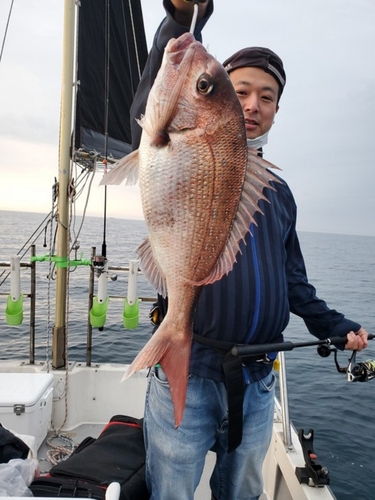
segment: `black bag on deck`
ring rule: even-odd
[[[82,442],[68,459],[52,467],[48,475],[34,480],[30,486],[33,496],[52,497],[91,497],[100,500],[104,500],[107,487],[112,482],[118,482],[121,486],[120,500],[149,500],[145,479],[145,452],[142,427],[142,420],[120,415],[111,418],[97,439],[87,438]]]
[[[30,450],[28,446],[22,440],[0,424],[0,463],[8,463],[12,459],[26,459]]]

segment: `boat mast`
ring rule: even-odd
[[[56,297],[55,322],[53,330],[52,364],[53,368],[64,368],[66,364],[66,354],[65,350],[66,340],[66,311],[67,289],[68,255],[69,200],[68,193],[70,181],[70,154],[72,119],[73,81],[74,61],[75,9],[75,0],[64,0],[64,7],[62,74],[61,108],[60,115],[60,141],[58,179],[58,216],[56,264]]]

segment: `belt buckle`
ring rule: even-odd
[[[270,359],[268,355],[269,354],[264,354],[262,357],[257,359],[256,361],[257,363],[272,364],[274,360]]]

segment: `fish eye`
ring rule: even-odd
[[[214,85],[210,76],[206,74],[202,74],[199,78],[196,85],[197,89],[197,90],[200,94],[207,95],[211,93],[214,87]]]

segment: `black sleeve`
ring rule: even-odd
[[[161,64],[165,47],[171,38],[176,38],[189,31],[189,27],[178,24],[173,18],[174,8],[170,0],[164,0],[163,4],[166,11],[166,17],[160,25],[154,37],[153,44],[150,52],[130,110],[131,131],[132,139],[132,150],[138,149],[141,135],[141,129],[136,120],[144,113],[149,93]],[[213,1],[211,1],[207,8],[206,14],[204,18],[197,22],[194,35],[198,41],[202,41],[202,37],[201,32],[213,11]]]

